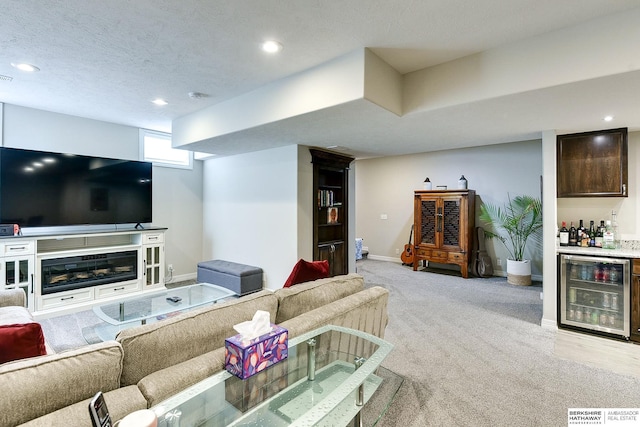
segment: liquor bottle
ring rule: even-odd
[[[603,244],[603,232],[605,227],[604,224],[604,220],[601,220],[600,226],[597,228],[596,232],[595,243],[595,247],[600,248],[602,248]]]
[[[603,248],[606,249],[615,249],[615,244],[613,228],[610,220],[606,220],[605,232],[603,234]]]
[[[569,233],[569,246],[577,246],[577,230],[574,225],[572,221],[570,226]]]
[[[612,222],[611,220],[614,237],[614,245],[616,249],[620,249],[621,247],[620,238],[617,219],[616,212],[612,210]]]
[[[596,234],[594,222],[593,220],[590,221],[589,236],[589,242],[588,246],[591,247],[595,247],[595,238]]]
[[[581,238],[581,239],[578,244],[582,247],[588,247],[589,245],[589,234],[588,230],[585,226],[584,228],[583,220],[580,220],[580,228],[582,229]]]
[[[566,222],[562,220],[562,226],[559,233],[559,240],[560,246],[568,246],[569,244],[569,231],[566,226]]]
[[[583,219],[579,220],[579,225],[577,228],[577,246],[582,246],[583,231],[584,232],[585,231],[583,223]]]

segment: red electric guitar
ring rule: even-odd
[[[409,240],[409,243],[404,246],[404,249],[400,257],[403,264],[404,265],[413,265],[414,259],[414,255],[412,246],[411,242],[413,229],[414,226],[412,224],[411,228]]]

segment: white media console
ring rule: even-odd
[[[37,319],[88,309],[98,303],[119,299],[123,295],[131,296],[164,288],[164,240],[165,228],[131,229],[126,230],[52,233],[0,238],[0,289],[20,288],[26,293],[28,307]]]

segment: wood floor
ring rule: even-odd
[[[634,343],[599,337],[560,329],[557,331],[555,345],[555,355],[560,358],[571,360],[591,366],[622,374],[640,377],[640,345]]]

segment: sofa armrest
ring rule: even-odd
[[[0,307],[13,306],[17,306],[26,307],[26,295],[22,289],[10,289],[6,290],[0,290]]]

